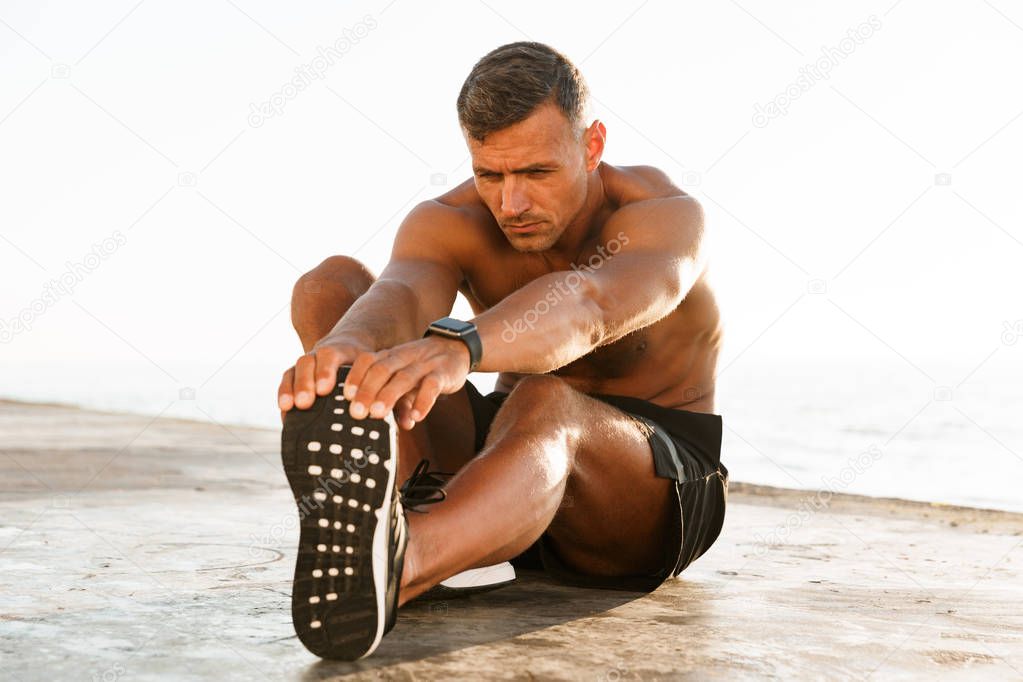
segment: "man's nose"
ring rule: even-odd
[[[520,215],[529,208],[529,203],[524,187],[513,175],[503,181],[501,210],[503,217],[510,218]]]

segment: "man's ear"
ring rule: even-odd
[[[605,145],[606,139],[606,129],[603,123],[598,120],[594,120],[590,127],[584,133],[584,138],[586,153],[586,171],[590,172],[596,169],[601,160]]]

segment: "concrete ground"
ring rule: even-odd
[[[462,600],[411,604],[373,658],[357,664],[322,663],[304,650],[293,634],[288,606],[296,539],[296,513],[278,461],[277,432],[0,401],[0,674],[5,679],[227,679],[316,680],[350,676],[359,679],[489,679],[864,678],[1023,679],[1023,515],[838,495],[826,500],[807,493],[734,484],[725,527],[718,544],[682,576],[647,595],[564,588],[534,573],[503,590]]]

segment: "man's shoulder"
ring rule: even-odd
[[[602,173],[606,184],[612,184],[609,193],[617,207],[603,226],[602,233],[613,235],[623,229],[629,234],[638,237],[645,235],[655,240],[673,235],[687,241],[703,230],[703,209],[699,202],[676,185],[665,172],[652,166],[626,166],[614,168],[612,174],[614,179],[607,183],[608,174]]]
[[[473,213],[485,207],[476,189],[472,178],[469,178],[445,192],[423,203],[433,204],[452,213],[457,213],[466,218],[471,217]]]
[[[485,248],[486,231],[479,228],[484,220],[480,211],[464,193],[458,193],[454,190],[443,195],[421,201],[410,210],[399,228],[396,241],[413,246],[417,252],[444,253],[448,257],[453,258],[463,266],[475,255]]]
[[[608,196],[620,207],[648,200],[688,196],[672,179],[665,171],[651,165],[613,166],[603,162],[600,167],[601,176]]]
[[[452,230],[465,230],[477,231],[480,224],[486,222],[486,218],[490,215],[475,189],[471,178],[441,195],[421,201],[408,214],[417,222],[440,223]]]
[[[410,210],[405,221],[427,226],[442,225],[451,230],[468,227],[478,220],[477,215],[478,196],[473,189],[471,194],[466,191],[465,183],[441,195],[428,199],[422,200]]]

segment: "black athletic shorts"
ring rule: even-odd
[[[693,412],[662,407],[641,399],[623,396],[591,394],[592,398],[602,401],[632,416],[649,427],[648,440],[653,454],[656,476],[673,480],[678,507],[672,536],[665,547],[665,556],[662,568],[654,574],[611,578],[581,574],[564,565],[543,536],[522,554],[512,560],[513,565],[524,568],[540,568],[562,582],[577,586],[646,591],[654,589],[667,578],[676,576],[706,551],[718,537],[724,521],[729,472],[720,462],[722,419],[720,415]],[[493,392],[484,396],[469,382],[465,383],[475,423],[475,452],[481,451],[491,424],[498,410],[508,396],[507,392]]]

